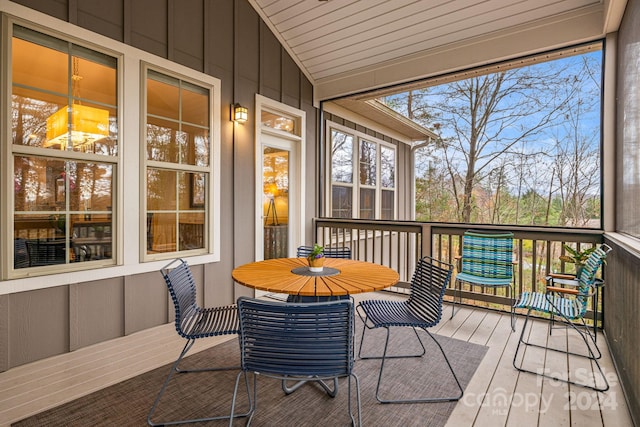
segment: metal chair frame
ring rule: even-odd
[[[160,271],[164,279],[175,308],[175,327],[178,334],[187,340],[187,341],[177,359],[173,364],[159,392],[147,417],[147,423],[152,426],[163,425],[170,425],[218,420],[236,417],[247,417],[249,413],[215,416],[203,418],[172,421],[152,421],[152,417],[167,386],[174,373],[192,373],[231,370],[237,370],[240,366],[226,367],[219,367],[185,370],[179,369],[179,363],[191,348],[197,339],[228,334],[237,334],[239,325],[236,306],[232,305],[212,308],[200,308],[196,302],[196,287],[189,267],[186,261],[178,258],[165,266]],[[251,405],[249,387],[247,393]]]
[[[513,307],[527,309],[525,320],[516,349],[512,364],[518,371],[530,373],[566,383],[602,392],[609,390],[609,384],[598,360],[602,355],[596,343],[596,334],[586,323],[584,317],[587,311],[588,301],[597,291],[597,280],[596,275],[611,248],[604,243],[590,255],[580,275],[576,280],[576,288],[561,288],[553,286],[547,286],[546,292],[524,292]],[[604,382],[604,386],[597,386],[596,376],[594,373],[594,384],[592,385],[557,377],[546,373],[524,368],[524,357],[517,365],[517,358],[522,344],[525,348],[530,346],[590,359],[595,364],[600,376]],[[554,328],[554,323],[561,323],[565,326],[577,332],[586,346],[586,354],[551,347],[526,341],[524,337],[527,325],[532,311],[544,312],[550,315],[548,327],[550,336]],[[558,321],[557,317],[563,319]],[[579,324],[574,323],[579,320]]]
[[[457,274],[454,282],[453,299],[451,318],[455,315],[456,299],[458,295],[458,304],[462,304],[462,282],[480,286],[494,288],[504,287],[507,291],[510,300],[511,322],[512,331],[515,331],[515,311],[513,305],[515,292],[514,288],[513,233],[507,232],[490,232],[469,230],[464,233],[462,243],[462,254],[460,258],[461,269]]]
[[[257,407],[257,376],[262,375],[277,379],[320,380],[334,379],[340,377],[348,377],[348,409],[352,425],[361,425],[361,407],[359,381],[353,369],[355,361],[354,352],[354,306],[350,300],[343,300],[314,303],[288,303],[267,301],[244,297],[240,297],[237,302],[240,321],[239,335],[242,371],[237,376],[231,413],[234,411],[240,379],[243,372],[247,389],[250,383],[246,373],[253,372],[253,403],[247,423],[247,427],[251,423]],[[351,408],[351,397],[352,377],[355,381],[358,418],[357,424]],[[233,425],[233,418],[229,419],[229,426]]]
[[[408,300],[404,301],[370,300],[361,301],[356,309],[364,324],[358,355],[362,359],[380,359],[381,363],[376,390],[376,399],[382,403],[422,403],[452,401],[458,401],[463,395],[464,391],[442,347],[436,338],[427,329],[438,324],[442,317],[443,296],[452,274],[453,265],[429,257],[424,257],[418,261],[411,283],[411,291]],[[459,394],[445,397],[433,397],[429,396],[412,399],[385,399],[380,396],[380,390],[386,359],[399,358],[420,358],[425,355],[426,350],[418,332],[418,328],[423,330],[435,343],[439,349],[459,389]],[[421,353],[417,354],[387,355],[391,329],[395,327],[408,327],[412,328],[422,349]],[[362,356],[362,349],[366,331],[374,328],[386,328],[386,337],[382,356]]]

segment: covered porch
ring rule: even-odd
[[[638,210],[637,145],[638,51],[640,12],[639,0],[591,0],[551,1],[524,14],[517,10],[530,2],[465,2],[466,7],[455,10],[456,1],[377,2],[363,13],[372,14],[379,8],[396,8],[380,22],[371,16],[341,32],[333,27],[341,16],[356,16],[360,5],[348,0],[286,2],[265,0],[121,1],[113,7],[78,1],[0,0],[4,38],[15,25],[118,57],[118,127],[114,137],[121,144],[113,156],[118,175],[103,215],[110,225],[107,236],[84,230],[97,257],[55,255],[57,266],[37,265],[17,269],[11,231],[19,229],[19,221],[12,221],[14,184],[10,172],[2,175],[3,230],[3,255],[0,290],[0,425],[8,425],[173,362],[185,342],[175,335],[172,308],[158,271],[170,256],[185,256],[194,269],[201,303],[208,305],[226,305],[253,291],[232,282],[231,269],[265,256],[261,239],[263,187],[253,178],[260,173],[261,127],[258,103],[277,112],[294,112],[303,129],[292,139],[301,151],[300,196],[295,202],[300,226],[282,256],[291,256],[297,244],[349,245],[355,259],[379,263],[399,271],[401,283],[375,297],[404,298],[415,258],[428,255],[453,263],[466,228],[515,231],[518,263],[515,293],[543,289],[542,277],[552,270],[561,244],[592,245],[606,243],[614,249],[603,272],[606,284],[588,313],[597,326],[604,370],[610,377],[611,390],[596,393],[516,371],[511,363],[523,319],[519,312],[515,334],[510,330],[507,298],[502,294],[474,288],[463,289],[464,307],[450,320],[451,304],[433,333],[487,347],[487,351],[448,419],[448,425],[556,425],[633,426],[640,418],[640,367],[637,362],[637,343],[640,339],[640,243],[628,230],[638,230]],[[353,106],[356,98],[424,78],[441,76],[592,42],[607,44],[602,101],[601,225],[594,228],[562,228],[412,221],[412,179],[410,146],[388,118]],[[146,64],[196,82],[210,84],[217,97],[210,112],[214,163],[185,170],[211,173],[210,189],[204,181],[189,181],[189,209],[198,210],[198,219],[155,229],[185,236],[193,246],[164,240],[152,232],[159,216],[145,212],[144,139],[141,74]],[[398,194],[395,219],[332,219],[328,203],[332,180],[327,176],[328,120],[398,148]],[[563,377],[573,369],[590,369],[553,352],[524,355]],[[420,24],[399,26],[392,17],[405,8],[422,8]],[[545,319],[537,319],[531,334],[543,340],[571,342],[563,333],[547,338]],[[248,120],[242,125],[228,119],[236,104],[249,106]],[[2,139],[4,165],[12,164],[10,124]],[[24,146],[17,151],[23,157],[48,155],[44,148]],[[313,49],[298,49],[299,36],[318,41],[322,35],[332,40],[314,43]],[[224,343],[222,339],[196,343],[196,352]],[[375,32],[386,24],[397,27],[375,34],[359,31],[362,25]],[[3,114],[9,118],[12,103],[3,95]],[[388,411],[411,411],[411,405],[389,405]],[[273,235],[286,240],[281,228],[272,227]],[[84,219],[79,208],[73,211],[79,225]],[[136,415],[131,424],[140,426],[146,421]],[[424,34],[420,29],[433,27],[437,34]],[[74,153],[74,160],[94,153]],[[325,15],[318,5],[333,8]],[[67,234],[75,234],[74,226],[67,225]],[[206,196],[194,190],[207,187]],[[311,21],[315,31],[305,30]]]

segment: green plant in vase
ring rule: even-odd
[[[576,277],[579,276],[581,271],[590,255],[596,250],[596,247],[594,246],[589,247],[582,250],[575,249],[567,244],[563,244],[563,248],[567,253],[559,257],[560,260],[566,263],[570,263],[575,264],[576,270]]]
[[[323,270],[324,258],[325,257],[324,252],[324,248],[316,243],[313,248],[309,255],[307,256],[307,260],[309,264],[309,270],[313,272],[320,272]]]

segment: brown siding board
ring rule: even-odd
[[[208,38],[205,42],[205,55],[209,68],[208,73],[219,78],[223,78],[221,71],[233,72],[234,42],[233,32],[234,28],[233,11],[233,2],[219,0],[211,2],[206,10],[207,16],[207,34]],[[231,73],[228,79],[223,80],[225,85],[230,85],[233,80]]]
[[[104,341],[122,336],[124,332],[124,278],[111,278],[83,284],[70,286],[70,349],[73,350]]]
[[[168,50],[168,17],[167,2],[164,0],[136,0],[131,3],[131,45],[138,48],[164,58],[167,58]]]
[[[250,107],[249,119],[246,123],[234,125],[234,164],[238,166],[234,167],[233,182],[234,191],[233,198],[233,216],[234,264],[239,265],[254,261],[255,247],[255,164],[254,118],[255,109],[254,96],[258,89],[256,80],[248,80],[238,76],[235,92],[235,100]]]
[[[41,0],[12,0],[12,2],[25,6],[64,21],[68,21],[68,2],[65,0],[49,0],[45,1]]]
[[[118,1],[113,0],[109,1],[99,0],[84,0],[78,3],[78,26],[85,28],[115,40],[124,41],[123,36],[124,32],[123,28],[124,8],[122,0]]]
[[[126,335],[156,326],[169,322],[168,315],[168,292],[161,275],[157,272],[151,272],[130,276],[124,277],[124,299],[125,303],[124,314],[124,333]]]
[[[235,86],[236,90],[242,84],[240,80],[253,82],[252,87],[252,94],[257,93],[258,89],[255,84],[259,82],[260,57],[259,52],[259,31],[260,21],[259,17],[248,2],[244,1],[236,2],[237,11],[236,12],[238,21],[243,23],[237,27],[236,36],[236,63],[237,67],[235,71],[238,80]],[[246,103],[248,101],[243,98],[242,101]]]
[[[281,45],[267,26],[261,22],[260,27],[260,58],[261,62],[260,69],[260,90],[261,94],[272,99],[280,100],[282,87],[281,83],[282,75],[282,69],[281,65],[282,51]]]
[[[282,57],[282,102],[296,108],[300,108],[300,77],[302,74],[293,60],[287,52],[283,50]]]
[[[203,17],[204,15],[203,0],[181,0],[173,2],[172,12],[174,29],[172,30],[173,40],[173,60],[178,63],[199,71],[203,71],[204,57],[204,41],[203,37],[204,29]]]
[[[69,292],[66,286],[55,287],[18,293],[9,295],[9,362],[11,367],[17,366],[37,360],[68,352],[69,348]]]

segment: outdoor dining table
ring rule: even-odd
[[[338,258],[325,258],[323,272],[310,272],[306,258],[278,258],[249,263],[238,267],[232,271],[232,276],[235,281],[241,284],[256,289],[276,293],[285,293],[298,298],[303,301],[313,297],[320,301],[334,298],[347,297],[353,294],[377,291],[395,285],[399,280],[399,274],[391,268],[374,263]],[[334,381],[333,391],[324,381],[311,379],[299,381],[289,388],[283,379],[282,384],[283,391],[288,394],[296,390],[304,384],[310,381],[318,383],[327,393],[330,397],[334,397],[338,391],[337,377]]]
[[[310,272],[306,258],[279,258],[249,263],[238,267],[232,271],[232,276],[235,281],[245,286],[264,291],[294,295],[301,297],[335,297],[382,290],[396,284],[400,280],[397,272],[388,267],[368,262],[347,259],[333,258],[325,258],[323,272]]]

